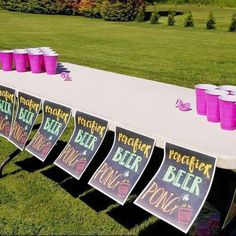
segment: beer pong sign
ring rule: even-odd
[[[215,171],[216,163],[216,159],[212,157],[168,143],[166,143],[165,150],[165,156],[161,166],[156,174],[136,200],[135,204],[152,214],[165,221],[182,231],[187,233],[202,207],[205,201],[211,186]]]
[[[15,100],[15,90],[7,87],[3,86],[0,85],[0,136],[7,138],[9,137],[11,128],[12,126],[13,119],[13,115]]]
[[[62,152],[59,156],[54,163],[56,165],[70,174],[74,177],[79,180],[87,167],[93,158],[101,144],[104,138],[107,131],[108,122],[102,119],[77,111],[75,117],[74,124],[75,122],[75,128],[72,136],[68,143]]]
[[[13,126],[9,139],[12,143],[16,145],[20,150],[23,150],[35,122],[39,112],[40,111],[41,99],[32,96],[21,92],[19,92],[18,95],[18,105],[16,117]]]
[[[43,104],[43,121],[39,129],[33,138],[30,143],[26,148],[27,151],[34,155],[39,159],[42,161],[44,161],[57,141],[59,139],[67,125],[69,121],[71,113],[71,109],[62,105],[45,100]]]
[[[116,127],[115,140],[112,148],[107,157],[94,174],[90,180],[89,184],[114,200],[123,205],[134,187],[138,181],[146,167],[150,159],[153,150],[154,144],[154,139],[141,135],[119,127]]]

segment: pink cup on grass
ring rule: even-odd
[[[55,74],[56,74],[58,59],[58,54],[54,53],[47,53],[45,54],[44,55],[44,61],[46,72],[46,73],[50,75]]]
[[[19,72],[26,72],[27,70],[28,58],[28,54],[26,50],[15,50],[13,51],[13,55],[16,71]]]
[[[206,95],[206,104],[207,116],[207,120],[211,122],[220,122],[220,116],[219,101],[218,97],[222,95],[226,95],[229,93],[226,91],[221,90],[217,89],[213,89],[215,90],[207,90],[205,91]]]
[[[220,120],[221,128],[227,130],[234,130],[236,127],[236,96],[234,95],[224,95],[219,97],[220,113]]]
[[[33,73],[40,73],[42,72],[43,58],[43,54],[39,52],[38,53],[36,52],[34,53],[29,53],[29,59],[31,71]]]
[[[197,113],[200,115],[206,115],[206,96],[205,91],[208,90],[216,89],[217,87],[215,85],[207,84],[198,84],[196,85],[195,86],[196,103]]]
[[[4,71],[10,71],[12,70],[13,54],[11,50],[3,50],[1,51],[0,52],[0,60],[3,72]]]

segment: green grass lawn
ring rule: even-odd
[[[117,23],[72,16],[60,16],[21,14],[13,12],[0,11],[0,33],[1,31],[0,44],[0,48],[19,48],[39,46],[50,46],[61,54],[60,60],[126,74],[133,75],[149,79],[191,87],[200,82],[207,82],[219,84],[235,84],[236,72],[235,62],[236,60],[236,34],[227,32],[231,17],[236,10],[232,8],[194,7],[192,6],[178,6],[174,9],[180,9],[186,12],[190,9],[192,9],[196,27],[192,28],[183,28],[184,15],[176,17],[176,26],[172,27],[167,27],[167,19],[164,17],[160,19],[161,24],[156,25],[152,25],[148,22],[140,23]],[[205,30],[205,23],[210,11],[213,11],[216,17],[217,25],[217,30]],[[171,5],[161,6],[158,5],[158,9],[168,9],[172,7]]]
[[[190,87],[197,83],[236,84],[236,33],[228,33],[227,29],[232,15],[236,10],[232,8],[199,7],[193,6],[178,6],[174,9],[180,9],[185,11],[192,10],[196,26],[192,28],[183,28],[184,15],[176,17],[176,27],[167,27],[167,18],[161,18],[159,25],[152,25],[148,22],[140,23],[117,23],[72,16],[57,16],[24,14],[0,10],[0,49],[23,48],[27,47],[50,46],[60,54],[60,61],[70,62],[115,72],[141,77],[148,79]],[[86,184],[91,174],[80,181],[74,181],[57,168],[49,162],[44,165],[25,151],[16,154],[14,161],[4,170],[4,178],[0,179],[0,235],[11,234],[31,235],[74,234],[126,235],[154,232],[162,235],[161,231],[169,232],[173,235],[181,235],[177,230],[132,205],[134,194],[124,207],[120,207],[106,197],[91,188]],[[17,149],[10,143],[0,137],[0,162]],[[214,12],[217,22],[217,30],[205,30],[205,23],[210,11]],[[71,121],[70,124],[60,141],[68,141],[73,129],[73,125]],[[137,216],[146,216],[142,221],[137,220],[131,220]],[[172,6],[158,5],[158,9],[168,9]],[[51,158],[56,159],[55,151]],[[122,223],[117,218],[123,219]],[[101,206],[107,204],[107,208]]]

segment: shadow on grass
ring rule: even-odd
[[[152,224],[151,224],[147,227],[139,232],[139,235],[167,235],[182,236],[186,236],[186,234],[180,231],[169,224],[163,221],[158,219],[157,221]]]
[[[106,135],[102,144],[98,151],[93,160],[85,172],[80,181],[86,183],[88,183],[90,179],[94,173],[98,168],[102,162],[106,157],[108,154],[112,146],[114,138],[114,133],[110,131],[106,134]],[[111,205],[116,203],[114,201],[102,193],[94,189],[93,191],[91,191],[80,197],[81,200],[96,211],[98,212],[104,210]],[[93,189],[91,186],[90,189]]]
[[[235,236],[236,234],[236,215],[229,224],[225,227],[223,231],[222,236]]]
[[[6,158],[5,159],[1,164],[0,162],[0,177],[4,177],[8,175],[12,175],[18,172],[19,172],[19,170],[11,172],[11,173],[6,174],[2,174],[3,171],[6,165],[10,163],[12,160],[13,159],[21,152],[21,150],[17,148],[17,149]],[[34,125],[32,130],[38,129],[40,125],[38,124],[36,124]],[[29,144],[30,140],[28,140],[25,145],[26,147]]]
[[[17,148],[17,149],[6,158],[5,159],[1,164],[0,162],[0,178],[10,175],[12,175],[18,172],[20,171],[14,171],[10,173],[4,174],[2,174],[5,167],[6,166],[21,152],[21,150]],[[27,144],[30,142],[28,141],[26,144]]]
[[[56,182],[70,194],[75,198],[88,191],[92,189],[88,184],[87,184],[92,175],[96,170],[99,166],[110,150],[111,147],[113,142],[114,136],[113,132],[108,132],[105,137],[103,142],[99,150],[84,173],[82,176],[80,180],[78,180],[72,177],[67,173],[61,169],[59,167],[55,166],[52,167],[42,171],[41,173],[48,178]],[[87,198],[83,198],[83,202],[84,200],[89,206],[90,202]],[[54,159],[60,155],[58,154],[54,154]],[[97,202],[96,196],[92,201]],[[102,205],[99,202],[98,205]],[[88,200],[88,202],[85,201]]]
[[[22,171],[22,169],[18,169],[13,171],[12,172],[3,174],[1,178],[8,176],[13,175],[21,171]]]
[[[217,168],[215,174],[215,175],[211,189],[207,199],[207,203],[208,202],[218,210],[221,214],[221,225],[222,225],[225,219],[231,204],[234,194],[236,186],[236,173],[232,171],[224,169]],[[229,224],[222,232],[222,235],[227,236],[235,236],[236,234],[236,215],[235,218]]]
[[[35,157],[28,158],[24,160],[16,162],[15,164],[25,170],[31,173],[39,170],[44,168],[52,163],[55,159],[61,152],[67,143],[60,141],[58,141],[56,145],[55,145],[50,153],[46,159],[45,162],[43,162]]]
[[[107,214],[110,216],[120,224],[129,229],[133,228],[136,225],[140,224],[149,218],[151,215],[139,207],[134,204],[133,202],[146,186],[155,174],[159,167],[162,161],[164,152],[163,149],[162,149],[155,147],[152,155],[148,165],[140,179],[137,184],[134,188],[132,192],[132,194],[133,200],[126,202],[124,206],[120,206],[112,208]]]
[[[106,209],[110,206],[114,204],[116,204],[116,202],[107,196],[95,189],[93,191],[86,194],[80,198],[83,202],[84,202],[91,208],[97,212],[98,212],[102,211]]]
[[[58,167],[56,166],[52,166],[52,167],[46,170],[41,171],[42,174],[46,177],[56,182],[72,196],[75,198],[86,191],[90,188],[87,184],[88,183],[80,182]]]
[[[217,168],[215,174],[211,189],[207,198],[207,201],[218,210],[221,214],[222,219],[226,217],[227,212],[230,206],[234,193],[236,186],[236,174],[233,172],[228,170]]]
[[[122,206],[116,207],[114,208],[110,211],[107,214],[120,224],[126,228],[129,229],[133,228],[135,225],[139,225],[140,224],[146,220],[151,216],[150,214],[134,204],[133,202],[127,202]]]

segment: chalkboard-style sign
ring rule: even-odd
[[[43,120],[41,125],[39,129],[29,144],[26,148],[26,150],[35,156],[42,161],[44,161],[57,141],[59,139],[67,125],[69,121],[71,113],[71,109],[67,107],[45,100],[43,104]]]
[[[16,115],[12,130],[10,135],[9,140],[14,144],[21,150],[23,150],[35,122],[39,112],[40,111],[41,99],[32,96],[25,93],[19,92],[18,93],[18,106]]]
[[[90,180],[89,184],[114,200],[123,205],[134,187],[138,181],[146,167],[150,159],[154,146],[154,139],[141,135],[119,127],[116,127],[115,140],[111,150],[106,158],[96,171]]]
[[[9,137],[11,128],[12,127],[13,117],[14,108],[15,100],[15,90],[4,86],[0,85],[0,136],[7,138]]]
[[[229,209],[223,224],[222,229],[225,228],[236,215],[236,188],[234,194],[234,195],[231,202]]]
[[[150,213],[167,222],[182,231],[187,233],[202,207],[206,199],[212,183],[216,166],[216,159],[210,156],[168,143],[166,143],[165,150],[165,156],[161,166],[153,178],[135,201],[135,204],[139,206]]]
[[[74,131],[68,143],[62,152],[59,156],[54,163],[56,165],[70,174],[74,177],[79,180],[87,167],[92,160],[101,144],[105,136],[107,129],[108,122],[102,119],[92,116],[88,114],[77,111],[75,117],[74,121],[75,125]]]

